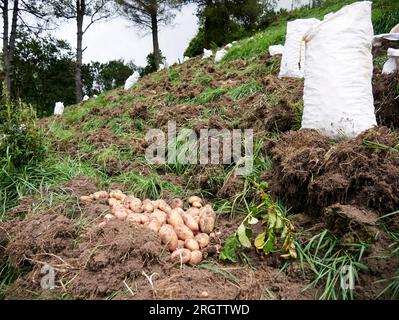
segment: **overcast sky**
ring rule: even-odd
[[[105,62],[110,60],[122,58],[126,61],[132,60],[137,64],[142,66],[146,65],[146,57],[152,50],[152,41],[151,34],[146,34],[140,33],[126,20],[122,18],[118,18],[108,22],[94,24],[87,32],[84,37],[84,47],[88,47],[84,53],[84,62],[96,61]],[[198,31],[198,20],[196,16],[196,6],[192,4],[183,7],[182,11],[177,13],[173,26],[166,27],[161,30],[159,34],[160,47],[169,64],[171,64],[183,58],[183,54],[188,44]],[[76,27],[74,22],[64,24],[55,32],[55,36],[68,41],[75,49],[76,43]],[[279,0],[278,8],[290,8],[292,0]]]

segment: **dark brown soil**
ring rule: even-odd
[[[273,165],[271,170],[262,177],[269,182],[271,193],[274,197],[283,199],[292,212],[299,213],[303,211],[308,214],[315,216],[320,216],[325,208],[336,203],[353,205],[374,210],[381,214],[393,212],[399,207],[399,154],[397,150],[389,149],[397,145],[396,135],[387,128],[370,129],[354,139],[335,143],[313,130],[302,130],[285,134],[280,141],[271,143],[270,155],[273,160]],[[365,145],[364,141],[370,141],[369,145]]]

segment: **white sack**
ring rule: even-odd
[[[288,22],[287,27],[286,41],[284,47],[279,76],[280,78],[285,77],[302,78],[304,77],[305,57],[305,46],[302,42],[303,37],[306,32],[312,27],[319,23],[320,21],[314,18],[308,19],[299,19],[292,21]],[[301,68],[299,67],[299,63],[301,63]]]
[[[269,54],[272,56],[277,55],[281,55],[283,54],[284,46],[282,45],[273,45],[269,47]]]
[[[213,54],[212,50],[208,50],[204,48],[204,52],[203,57],[202,59],[206,59],[212,57]]]
[[[388,58],[388,59],[384,65],[383,67],[382,74],[390,74],[396,71],[397,70],[399,70],[399,49],[397,49],[389,48],[387,52]]]
[[[399,24],[398,24],[393,28],[391,29],[390,33],[399,33]]]
[[[136,71],[126,80],[124,88],[125,90],[126,91],[132,88],[135,83],[139,80],[140,76],[139,72]]]
[[[224,46],[226,47],[223,48],[228,49],[229,49],[233,47],[233,44],[231,43],[228,44]]]
[[[221,61],[226,54],[227,54],[227,50],[223,49],[222,49],[218,51],[217,50],[215,57],[215,61],[216,63]]]
[[[82,101],[84,102],[89,100],[91,98],[87,95],[84,96]]]
[[[371,51],[371,45],[373,37],[373,28],[371,20],[371,1],[363,1],[346,6],[312,29],[305,35],[306,49],[306,60],[304,98],[304,109],[302,123],[302,128],[311,128],[331,137],[338,137],[343,134],[351,138],[376,125],[373,102],[372,83],[373,63]]]
[[[184,56],[183,61],[183,63],[191,59],[189,58],[191,57],[186,56]]]
[[[61,102],[57,102],[55,105],[54,111],[54,115],[59,115],[59,116],[63,115],[64,111],[64,104]]]

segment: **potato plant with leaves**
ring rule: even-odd
[[[245,218],[234,234],[227,239],[219,256],[220,260],[228,260],[232,262],[237,262],[240,257],[240,249],[247,248],[254,246],[257,252],[266,254],[277,253],[281,253],[281,257],[285,259],[297,259],[297,253],[294,241],[294,228],[290,221],[286,218],[285,212],[282,206],[274,201],[267,192],[264,191],[265,186],[258,185],[261,190],[260,195],[262,202],[256,207],[251,209],[249,214]],[[256,236],[253,244],[251,241],[253,234],[252,227],[262,222],[266,228]]]

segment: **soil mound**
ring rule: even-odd
[[[306,129],[285,134],[279,142],[271,142],[270,155],[273,161],[272,169],[262,177],[267,180],[273,197],[283,199],[293,212],[298,213],[303,211],[312,215],[321,215],[324,208],[337,203],[353,205],[374,210],[380,214],[384,214],[395,211],[399,205],[399,151],[395,148],[398,144],[395,134],[387,128],[382,127],[366,131],[355,139],[339,142],[335,142],[313,130]]]

